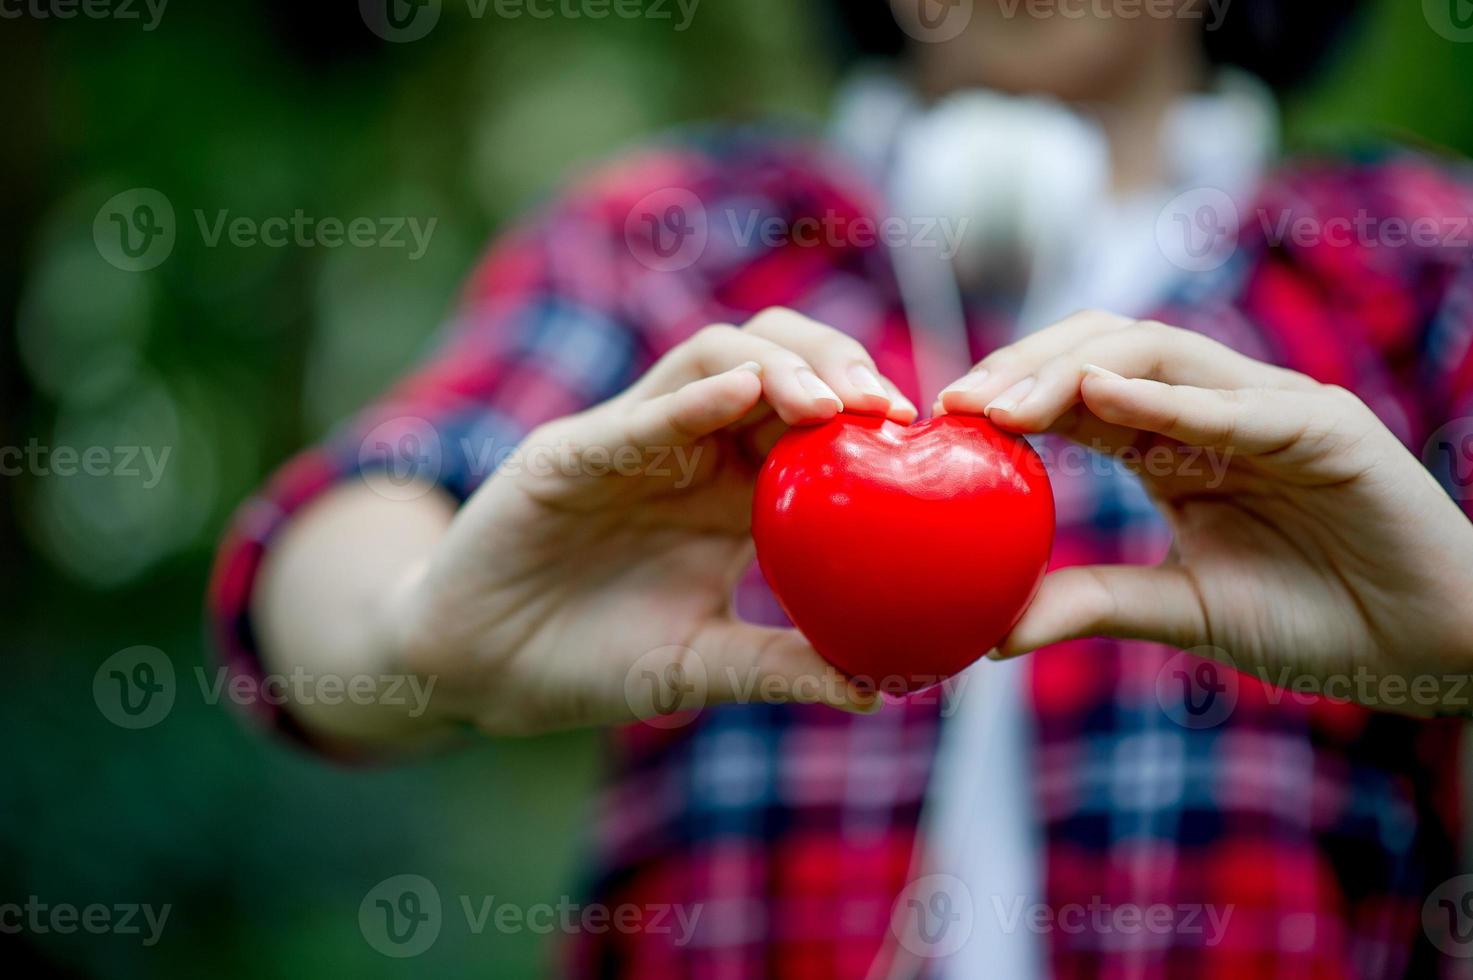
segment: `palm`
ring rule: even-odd
[[[732,614],[729,601],[736,578],[750,561],[750,510],[753,485],[763,454],[787,426],[823,422],[849,406],[909,422],[916,412],[878,375],[868,354],[851,339],[788,311],[772,309],[740,328],[721,325],[705,328],[668,353],[624,393],[583,412],[555,420],[529,433],[517,451],[458,512],[407,602],[409,660],[416,669],[443,677],[451,712],[493,732],[521,732],[650,716],[651,705],[636,703],[630,680],[648,674],[669,683],[650,700],[655,714],[689,706],[673,674],[699,669],[709,676],[698,702],[735,701],[751,691],[733,686],[749,679],[783,682],[776,699],[820,701],[846,710],[869,710],[877,701],[845,683],[798,691],[799,683],[835,673],[795,631],[741,623]]]
[[[1404,528],[1385,517],[1400,509],[1396,497],[1409,489],[1389,484],[1384,471],[1387,453],[1398,449],[1377,438],[1354,439],[1332,432],[1315,434],[1269,453],[1232,458],[1221,480],[1146,476],[1146,484],[1172,528],[1174,545],[1166,564],[1183,572],[1197,595],[1207,644],[1230,652],[1236,664],[1275,676],[1291,665],[1320,674],[1348,672],[1357,665],[1396,668],[1407,666],[1409,652],[1396,639],[1412,634],[1423,611],[1406,593],[1435,594],[1436,586],[1423,553],[1408,549]]]
[[[1343,552],[1330,542],[1316,540],[1316,529],[1325,526],[1312,492],[1290,498],[1199,497],[1169,503],[1165,511],[1175,539],[1171,559],[1189,575],[1199,599],[1207,644],[1232,652],[1241,667],[1265,665],[1272,651],[1295,650],[1312,662],[1335,666],[1359,660],[1371,652],[1362,648],[1369,627],[1361,613],[1362,601],[1348,585]]]
[[[730,570],[743,550],[740,528],[731,523],[742,491],[728,464],[703,468],[698,484],[678,491],[670,479],[516,479],[492,486],[467,509],[465,526],[453,530],[474,537],[476,545],[460,574],[466,593],[475,595],[474,616],[463,618],[455,629],[507,673],[501,685],[531,702],[532,715],[574,723],[595,721],[617,713],[624,669],[643,653],[667,645],[688,645],[704,623],[724,613]]]

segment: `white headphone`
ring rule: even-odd
[[[1109,145],[1100,124],[1082,112],[1042,96],[1015,96],[979,89],[958,91],[927,107],[892,73],[862,71],[845,86],[836,105],[834,135],[884,191],[893,214],[912,219],[949,219],[961,230],[959,251],[951,262],[934,250],[903,248],[893,255],[909,320],[924,330],[926,354],[918,355],[923,397],[930,397],[965,366],[968,356],[960,296],[964,289],[996,287],[1020,299],[1020,327],[1031,330],[1068,311],[1072,293],[1094,304],[1108,301],[1092,295],[1102,291],[1119,305],[1129,305],[1141,291],[1123,288],[1118,297],[1108,284],[1149,277],[1151,255],[1131,255],[1132,249],[1155,249],[1149,234],[1113,234],[1123,218],[1149,223],[1179,189],[1213,187],[1245,199],[1276,149],[1277,115],[1272,95],[1259,81],[1240,73],[1223,73],[1214,91],[1188,96],[1167,116],[1160,141],[1167,184],[1143,200],[1122,201],[1112,198]],[[1093,270],[1100,273],[1097,284],[1081,283]],[[1123,269],[1108,268],[1114,258]]]

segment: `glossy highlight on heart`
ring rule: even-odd
[[[848,674],[890,693],[914,691],[936,684],[984,656],[1012,629],[1037,591],[1047,566],[1054,535],[1054,501],[1045,466],[1029,444],[977,416],[943,416],[906,427],[878,417],[843,414],[823,425],[791,429],[777,442],[758,476],[753,505],[753,532],[759,566],[783,609],[823,657]]]

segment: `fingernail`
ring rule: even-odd
[[[820,401],[832,401],[842,411],[844,405],[834,391],[809,369],[801,367],[797,372],[797,378],[800,385],[809,396]]]
[[[984,410],[984,414],[989,415],[996,410],[1007,412],[1014,412],[1036,385],[1036,380],[1033,376],[1029,376],[1014,384],[991,402]]]
[[[760,376],[762,373],[762,367],[760,363],[755,361],[747,361],[737,366],[733,371],[747,371]]]
[[[948,392],[960,392],[979,389],[991,373],[986,368],[978,368],[953,382],[942,391],[943,395]]]
[[[857,364],[850,367],[848,371],[849,380],[858,388],[866,394],[884,399],[889,402],[890,396],[878,376],[866,366],[861,364]]]
[[[1085,363],[1082,368],[1085,374],[1108,380],[1126,380],[1124,377],[1112,371],[1094,364]]]

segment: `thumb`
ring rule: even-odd
[[[871,713],[882,705],[877,694],[862,691],[839,670],[824,660],[797,630],[757,626],[727,616],[713,621],[701,630],[691,645],[706,668],[709,702],[824,704],[853,713]]]
[[[1126,566],[1085,566],[1060,569],[1046,576],[1035,599],[1011,632],[1000,644],[994,659],[1006,659],[1061,641],[1093,636],[1108,636],[1154,641],[1185,649],[1209,643],[1207,619],[1195,581],[1183,566],[1169,565],[1152,567]]]

